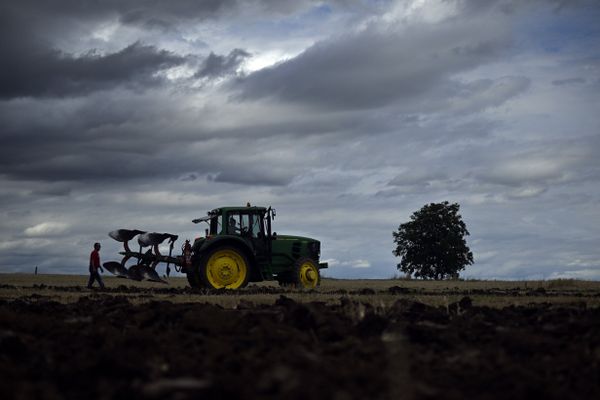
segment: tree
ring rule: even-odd
[[[466,243],[465,237],[470,235],[459,213],[459,203],[450,204],[446,201],[442,203],[433,203],[424,206],[410,217],[410,221],[400,225],[397,231],[393,232],[394,241],[397,247],[393,252],[396,257],[401,257],[401,262],[396,266],[399,270],[405,273],[426,279],[442,279],[455,276],[468,265],[473,264],[473,255]]]

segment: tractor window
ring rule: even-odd
[[[250,228],[250,216],[247,214],[242,214],[241,217],[241,230],[242,234],[249,232]]]
[[[222,227],[222,216],[218,215],[211,218],[210,223],[210,234],[213,235],[217,235],[221,233]]]
[[[229,214],[228,219],[228,228],[227,230],[230,235],[240,234],[240,229],[241,225],[240,220],[240,215],[238,214]]]
[[[238,214],[230,213],[227,217],[227,233],[231,235],[239,235],[248,236],[256,238],[260,237],[264,237],[264,229],[262,216],[258,214],[248,213],[243,212]]]
[[[251,235],[256,238],[259,237],[264,236],[264,230],[262,224],[262,216],[257,214],[252,215]]]

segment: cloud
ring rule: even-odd
[[[141,90],[160,83],[161,79],[155,75],[159,71],[183,64],[186,60],[167,51],[138,43],[134,43],[116,53],[104,55],[89,54],[77,57],[52,50],[42,52],[11,55],[0,72],[0,96],[6,98],[37,96],[42,97],[84,95],[97,90],[104,90],[122,86]]]
[[[250,185],[280,186],[289,183],[297,173],[303,169],[307,156],[297,151],[305,145],[302,141],[297,141],[298,147],[286,149],[288,136],[279,137],[279,125],[267,126],[257,113],[256,124],[243,125],[238,120],[245,121],[244,114],[229,112],[226,106],[218,109],[216,116],[210,108],[204,112],[182,112],[188,105],[188,93],[171,94],[167,102],[162,88],[154,88],[143,93],[99,92],[79,99],[43,100],[25,99],[14,102],[0,103],[0,117],[6,122],[2,133],[4,146],[0,148],[0,166],[4,174],[12,179],[38,180],[61,183],[60,187],[73,190],[77,182],[140,182],[155,179],[177,179],[194,176],[196,180],[205,180]],[[234,122],[235,129],[211,125],[213,120],[219,122],[221,115],[229,122]],[[270,109],[244,107],[245,111],[268,113]],[[289,129],[300,123],[281,123],[282,129]]]
[[[595,161],[594,149],[598,146],[597,139],[589,137],[574,141],[570,140],[548,141],[544,143],[528,143],[529,147],[535,147],[535,149],[525,150],[514,154],[506,153],[497,155],[496,159],[484,168],[480,168],[475,175],[477,179],[489,183],[515,187],[523,187],[527,188],[524,193],[541,191],[541,188],[551,184],[555,185],[561,183],[566,184],[584,176],[592,179],[598,171],[593,165]]]
[[[216,182],[223,182],[241,184],[254,185],[282,186],[288,184],[294,175],[288,171],[284,171],[267,168],[260,169],[254,168],[249,169],[241,167],[237,169],[234,167],[228,170],[219,172],[210,176],[209,180]]]
[[[234,49],[226,56],[217,55],[211,52],[200,68],[194,76],[197,78],[212,78],[221,77],[235,72],[236,70],[245,59],[251,56],[249,53],[241,49]]]
[[[198,19],[202,19],[216,16],[227,9],[231,9],[237,3],[235,0],[209,1],[199,2],[191,0],[181,0],[169,2],[155,2],[148,6],[147,2],[142,2],[138,0],[117,2],[107,9],[113,9],[119,12],[120,16],[119,21],[125,24],[141,25],[147,28],[168,28],[174,26],[179,20]]]
[[[547,187],[541,186],[524,186],[526,187],[517,188],[511,191],[507,194],[508,198],[513,199],[521,199],[533,197],[536,197],[547,191]]]
[[[24,232],[25,235],[31,237],[46,237],[53,236],[65,233],[69,227],[68,224],[60,222],[44,222],[31,227],[26,228]]]
[[[445,173],[440,172],[435,174],[433,171],[422,171],[406,170],[401,173],[388,182],[388,186],[401,189],[403,191],[409,191],[413,193],[418,192],[425,192],[437,188],[448,188],[451,186],[456,186],[457,182],[456,178],[452,179]],[[387,190],[387,189],[379,192],[380,197],[381,196],[389,195],[391,193],[397,193],[396,189],[391,191]]]
[[[177,30],[181,25],[209,20],[217,20],[224,17],[232,18],[237,16],[286,15],[310,8],[315,3],[310,0],[208,0],[199,2],[195,0],[175,0],[166,2],[139,0],[109,0],[105,1],[85,0],[64,0],[52,3],[36,0],[22,0],[18,4],[7,2],[2,4],[3,15],[20,23],[24,21],[28,22],[23,30],[55,30],[66,22],[84,21],[88,24],[110,19],[116,20],[121,24],[151,30],[155,29],[163,32]]]
[[[508,32],[499,24],[488,21],[475,20],[457,22],[447,21],[434,26],[426,25],[410,25],[396,30],[386,29],[368,29],[317,43],[295,58],[256,72],[238,80],[233,86],[241,100],[250,99],[270,98],[336,109],[351,109],[379,107],[399,101],[420,101],[422,96],[448,81],[454,74],[474,68],[499,56],[509,43]]]
[[[485,177],[489,181],[511,186],[516,186],[525,183],[540,181],[546,182],[550,180],[560,180],[564,175],[564,169],[562,163],[558,160],[547,158],[540,158],[520,157],[507,160],[493,167]]]
[[[90,20],[95,20],[99,18],[117,17],[121,23],[139,25],[149,28],[157,26],[171,26],[177,21],[193,19],[204,19],[218,16],[223,12],[237,7],[238,2],[234,0],[207,1],[199,2],[192,0],[178,0],[166,2],[150,2],[142,0],[111,0],[98,2],[93,0],[63,0],[54,4],[36,0],[23,0],[18,5],[8,4],[4,6],[6,13],[20,16],[28,14],[32,16],[35,23],[51,23],[50,19],[63,18]]]
[[[530,87],[531,80],[526,77],[507,76],[497,79],[483,79],[470,82],[455,82],[455,92],[447,101],[449,106],[443,107],[451,112],[468,113],[484,110],[490,107],[496,107],[502,105],[508,100],[523,92]]]
[[[585,84],[586,80],[583,78],[569,78],[565,79],[561,79],[552,81],[552,84],[556,86],[567,86],[581,84]]]
[[[336,259],[327,259],[322,261],[328,263],[328,267],[348,267],[358,269],[367,268],[371,268],[371,263],[367,260],[362,259],[350,260],[341,261]]]

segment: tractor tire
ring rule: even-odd
[[[189,285],[193,288],[203,288],[203,285],[198,276],[197,271],[186,272],[186,274]]]
[[[196,288],[201,289],[205,287],[202,281],[199,276],[198,260],[195,256],[192,259],[192,267],[186,271],[186,276],[189,284],[192,288]]]
[[[320,285],[320,275],[318,266],[316,262],[310,258],[304,257],[297,260],[294,264],[290,282],[294,287],[305,289],[313,289]]]
[[[238,289],[246,286],[248,282],[250,274],[250,264],[245,254],[236,247],[227,246],[213,248],[201,257],[198,267],[198,276],[200,281],[206,288],[215,289],[219,289],[223,288],[230,289]]]

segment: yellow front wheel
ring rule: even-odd
[[[311,289],[316,288],[320,283],[320,277],[319,270],[316,263],[312,259],[308,258],[302,258],[297,261],[295,266],[296,268],[296,282],[298,287]]]
[[[246,286],[248,282],[249,272],[249,262],[243,253],[234,247],[220,247],[211,251],[203,257],[200,266],[200,277],[204,284],[209,288],[220,289],[220,288],[235,289]]]

